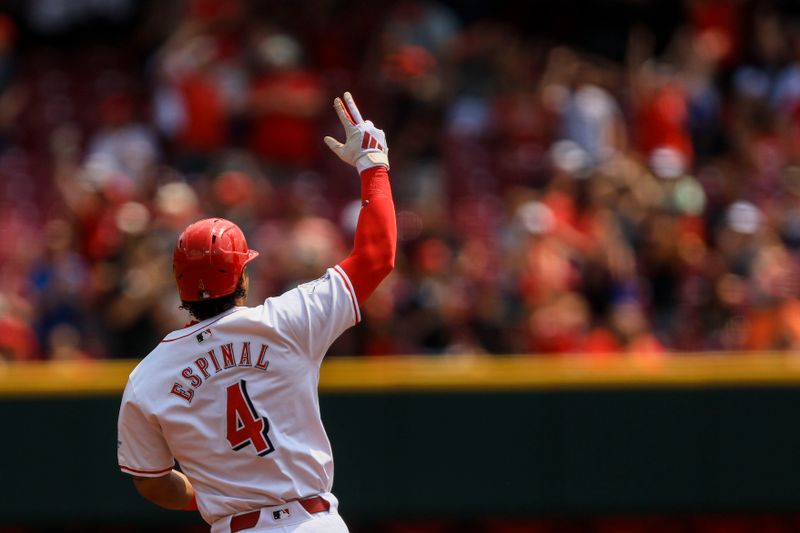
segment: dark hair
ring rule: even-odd
[[[230,294],[217,298],[206,300],[202,300],[194,302],[182,301],[180,308],[188,311],[196,320],[201,321],[215,316],[235,306],[238,299],[245,299],[247,292],[244,287],[244,273],[242,274],[234,292]]]

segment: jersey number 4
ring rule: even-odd
[[[238,451],[252,444],[259,456],[264,456],[270,453],[275,449],[268,437],[269,424],[266,418],[259,415],[255,409],[248,395],[245,380],[240,381],[227,387],[227,425],[226,437],[234,451]]]

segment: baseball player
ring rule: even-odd
[[[183,305],[197,321],[169,334],[131,373],[123,395],[118,422],[118,462],[121,470],[132,475],[135,487],[144,498],[168,509],[198,509],[213,533],[302,532],[347,532],[347,528],[337,511],[337,500],[332,493],[333,464],[331,447],[321,421],[317,391],[320,363],[329,346],[343,331],[361,320],[359,307],[393,268],[396,244],[395,217],[388,172],[388,150],[383,132],[362,118],[349,92],[333,103],[347,135],[344,144],[328,136],[324,141],[339,158],[358,169],[361,179],[362,206],[351,254],[316,280],[265,301],[257,307],[245,307],[248,288],[247,264],[259,254],[249,248],[238,226],[222,218],[202,220],[187,227],[179,237],[174,253],[174,274]]]

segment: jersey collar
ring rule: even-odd
[[[172,342],[191,335],[232,314],[246,307],[242,306],[236,306],[220,314],[202,321],[192,321],[183,328],[170,333],[160,342]]]

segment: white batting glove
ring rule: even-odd
[[[334,108],[345,130],[346,140],[344,144],[329,136],[324,137],[324,142],[340,159],[356,168],[360,174],[363,170],[377,166],[383,166],[389,169],[388,150],[384,132],[376,127],[370,120],[364,121],[350,93],[345,91],[342,99],[338,97],[334,99]]]

